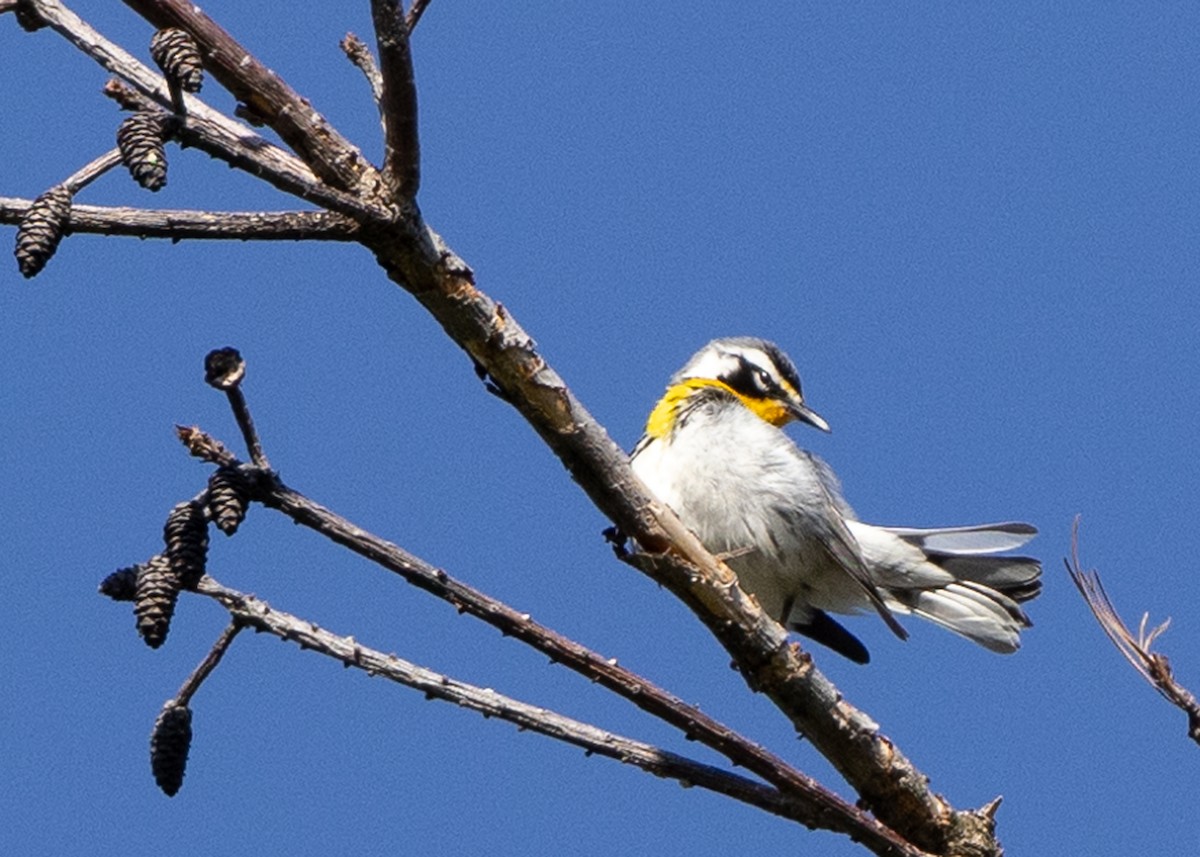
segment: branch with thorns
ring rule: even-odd
[[[1066,570],[1105,634],[1134,669],[1166,699],[1186,713],[1188,720],[1188,736],[1200,745],[1200,705],[1195,696],[1175,680],[1169,660],[1166,655],[1151,651],[1153,645],[1170,625],[1170,617],[1148,631],[1149,613],[1143,613],[1136,636],[1119,616],[1096,570],[1083,570],[1079,558],[1079,519],[1077,516],[1072,529],[1072,555],[1070,560],[1064,560]]]

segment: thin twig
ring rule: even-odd
[[[90,183],[121,163],[121,156],[119,148],[115,148],[98,157],[78,170],[62,182],[72,194],[76,194]]]
[[[339,661],[346,665],[423,692],[429,699],[439,699],[516,724],[520,729],[533,731],[580,747],[589,753],[609,757],[659,776],[716,792],[812,827],[828,828],[829,816],[808,802],[746,778],[567,717],[547,709],[524,703],[491,690],[462,682],[366,646],[349,637],[335,635],[310,622],[277,609],[252,596],[227,588],[205,575],[195,590],[221,603],[239,623]],[[921,853],[878,824],[867,830],[853,830],[855,837],[877,854],[919,857]]]
[[[239,632],[245,625],[235,616],[234,620],[225,629],[215,642],[209,652],[183,684],[174,698],[177,703],[182,706],[188,706],[191,698],[201,685],[215,669]]]
[[[467,585],[391,543],[368,532],[284,485],[274,474],[247,467],[236,460],[225,446],[195,427],[179,427],[180,438],[196,455],[224,466],[238,466],[252,489],[252,498],[259,501],[404,578],[409,582],[543,653],[559,663],[622,696],[650,714],[680,729],[687,737],[713,749],[787,793],[812,804],[826,818],[821,826],[857,835],[867,828],[878,831],[883,826],[770,752],[639,675],[540,624],[511,607]]]
[[[381,102],[382,92],[382,79],[380,71],[368,46],[353,32],[348,32],[340,43],[340,47],[353,64],[360,70],[366,79],[371,90],[373,99],[378,108]]]
[[[389,220],[392,214],[380,206],[370,204],[353,195],[330,187],[322,182],[300,161],[285,151],[247,130],[239,135],[230,135],[222,124],[213,122],[193,111],[186,116],[172,117],[172,126],[176,137],[184,144],[192,146],[262,179],[285,192],[364,222],[379,222]],[[102,91],[127,110],[164,109],[142,93],[119,80],[109,80]]]
[[[344,215],[325,211],[301,212],[218,212],[191,210],[162,210],[73,204],[64,228],[65,233],[86,233],[143,238],[164,238],[176,241],[187,239],[218,240],[308,240],[348,242],[357,240],[362,228],[356,221]],[[28,210],[33,200],[0,196],[0,224],[17,224]]]
[[[306,100],[297,93],[277,74],[264,65],[235,39],[189,0],[125,0],[126,4],[157,28],[177,27],[191,34],[200,48],[206,71],[240,101],[244,102],[278,134],[322,180],[340,190],[372,192],[379,182],[378,173],[351,142],[344,137]]]
[[[371,0],[372,15],[376,38],[382,82],[380,105],[384,116],[385,138],[385,153],[383,165],[383,178],[395,202],[410,203],[416,196],[420,181],[420,158],[417,113],[417,96],[407,27],[399,0]]]
[[[270,464],[264,451],[244,394],[240,388],[239,384],[226,390],[229,403],[235,419],[254,465],[263,470],[270,470]]]
[[[363,221],[386,220],[391,216],[386,210],[324,185],[300,159],[265,140],[250,129],[208,106],[195,95],[185,95],[188,111],[187,121],[178,123],[181,140],[250,173],[291,194]],[[54,31],[107,70],[118,76],[127,83],[110,82],[104,93],[121,101],[132,109],[145,109],[151,101],[168,113],[172,104],[164,80],[118,45],[103,36],[58,0],[27,0]],[[135,90],[140,99],[136,108],[130,105]]]
[[[405,20],[408,32],[411,34],[421,19],[431,0],[413,0]]]
[[[1078,546],[1079,518],[1075,518],[1072,533],[1072,555],[1070,560],[1063,560],[1069,575],[1108,638],[1135,670],[1163,696],[1188,716],[1188,736],[1200,745],[1200,705],[1195,696],[1175,680],[1169,660],[1164,654],[1150,651],[1153,644],[1169,625],[1170,619],[1147,631],[1148,614],[1143,614],[1136,637],[1119,616],[1095,570],[1084,571],[1080,563]]]
[[[965,818],[979,814],[959,812],[930,790],[927,780],[866,715],[850,705],[798,647],[788,644],[786,632],[738,587],[733,573],[714,559],[668,508],[658,502],[632,474],[627,458],[540,355],[518,321],[476,286],[472,270],[421,219],[413,206],[403,216],[362,239],[391,278],[415,296],[531,424],[604,514],[659,560],[655,564],[656,578],[687,603],[729,651],[749,685],[764,692],[838,769],[862,797],[862,803],[911,840],[932,851],[944,851]],[[239,50],[221,57],[225,63],[223,84],[263,116],[274,117],[273,125],[290,145],[315,148],[300,154],[324,166],[316,172],[343,187],[354,187],[370,199],[357,201],[365,209],[375,203],[375,173],[364,166],[356,150],[347,151],[340,136],[323,139],[319,127],[292,125],[286,135],[279,115],[310,114],[302,99]],[[126,0],[137,7],[156,11],[168,6],[186,18],[186,22],[152,20],[158,26],[176,24],[193,33],[207,55],[220,47],[197,32],[193,5],[182,0]],[[41,6],[62,7],[56,0],[30,0]],[[165,101],[165,93],[151,89],[147,93]],[[983,846],[996,852],[994,839]]]

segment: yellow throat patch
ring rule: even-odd
[[[697,391],[706,388],[715,388],[723,390],[738,398],[746,407],[762,419],[774,426],[780,427],[795,419],[794,415],[783,405],[773,400],[752,397],[738,392],[724,382],[714,379],[691,378],[671,386],[653,409],[646,423],[646,435],[657,438],[667,437],[673,427],[684,402]]]

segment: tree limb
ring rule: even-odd
[[[431,0],[413,0],[405,20],[408,31],[410,35],[420,21]]]
[[[73,204],[64,227],[64,233],[86,233],[143,238],[222,240],[313,240],[349,242],[357,240],[361,230],[359,224],[346,216],[326,211],[302,212],[218,212],[187,210],[162,210]],[[33,200],[0,196],[0,224],[18,224]]]
[[[415,296],[541,436],[601,510],[645,550],[638,565],[687,603],[729,651],[751,688],[763,691],[840,771],[863,798],[863,803],[894,829],[926,850],[945,853],[964,851],[968,839],[977,854],[997,854],[989,812],[957,812],[929,789],[927,781],[868,717],[848,703],[796,645],[789,645],[786,632],[741,591],[732,572],[712,557],[667,507],[656,500],[634,476],[624,455],[540,355],[515,318],[475,286],[473,272],[411,208],[390,224],[380,224],[362,237],[390,278]],[[360,207],[377,205],[376,174],[304,101],[189,4],[177,0],[126,0],[158,25],[182,26],[196,37],[207,57],[221,46],[228,50],[213,75],[264,117],[325,179],[358,192]],[[56,0],[30,0],[41,5],[58,6]]]
[[[172,131],[181,143],[192,146],[235,167],[261,178],[277,188],[300,198],[354,218],[363,223],[390,219],[392,214],[381,206],[351,194],[330,187],[322,182],[301,162],[292,155],[251,132],[239,135],[228,134],[224,123],[214,122],[203,116],[190,112],[187,116],[172,116]],[[107,82],[102,92],[126,109],[135,111],[161,109],[154,100],[116,79]]]
[[[828,815],[808,802],[746,778],[564,716],[552,711],[524,703],[488,689],[461,682],[360,644],[351,637],[342,637],[324,630],[313,623],[274,608],[259,599],[228,588],[205,575],[195,590],[223,604],[236,622],[335,659],[346,665],[424,692],[427,698],[443,700],[585,749],[590,754],[601,755],[636,766],[654,775],[677,780],[686,785],[705,788],[812,827],[827,827]],[[868,829],[855,829],[854,835],[876,854],[921,857],[922,852],[909,846],[885,828],[875,825]]]
[[[810,804],[823,820],[820,826],[858,837],[869,828],[874,836],[895,836],[879,824],[773,754],[637,674],[538,623],[509,606],[457,580],[392,543],[366,531],[283,484],[276,473],[242,464],[221,444],[195,428],[179,428],[180,438],[195,455],[225,467],[238,467],[254,499],[404,578],[407,582],[496,627],[500,632],[535,648],[561,664],[625,698],[648,713],[680,729],[690,739],[704,744],[789,794]]]
[[[366,79],[371,90],[373,99],[378,107],[382,97],[382,78],[378,67],[367,45],[354,33],[348,32],[339,45],[347,57],[362,73]]]
[[[157,28],[177,27],[191,34],[199,46],[206,70],[225,88],[265,121],[300,157],[320,179],[340,190],[365,192],[372,196],[379,183],[379,174],[355,146],[345,138],[319,113],[278,75],[269,69],[194,4],[185,0],[125,0],[126,4]]]
[[[407,24],[399,0],[370,0],[378,50],[382,85],[379,104],[384,117],[385,147],[383,177],[396,202],[411,202],[415,197],[420,183],[420,157],[417,118],[417,98]]]
[[[363,221],[387,219],[391,215],[380,206],[324,185],[300,159],[272,144],[248,128],[213,109],[190,93],[184,97],[189,111],[186,119],[177,123],[177,129],[183,141],[250,173],[291,194]],[[147,109],[152,102],[169,113],[171,102],[164,79],[119,46],[104,37],[58,0],[26,0],[51,28],[83,53],[128,84],[110,81],[104,92],[130,109]]]

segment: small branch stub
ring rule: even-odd
[[[152,732],[150,744],[151,767],[156,783],[167,796],[174,796],[182,787],[192,735],[191,721],[192,715],[190,708],[173,699],[167,701],[157,718]]]
[[[72,193],[63,185],[55,185],[37,198],[21,220],[17,230],[14,254],[20,271],[25,278],[31,278],[41,271],[55,252],[63,235],[63,230],[71,211]]]
[[[167,183],[167,162],[163,143],[166,135],[166,118],[163,114],[146,111],[137,113],[125,119],[117,130],[117,143],[123,161],[138,184],[154,193],[160,190]]]

